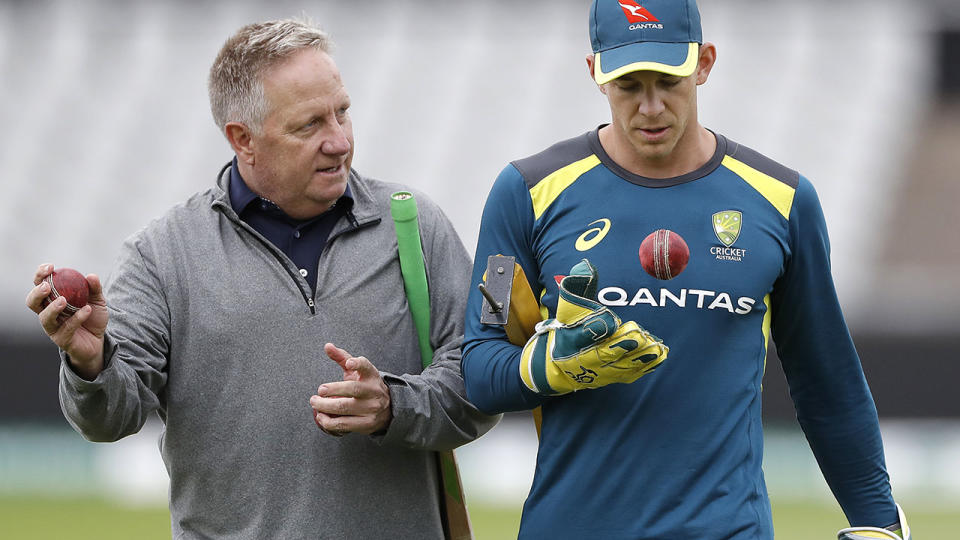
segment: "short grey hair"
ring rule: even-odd
[[[215,122],[222,133],[227,122],[238,122],[244,124],[257,134],[262,127],[262,123],[268,113],[263,84],[264,73],[299,51],[311,48],[330,53],[333,47],[330,37],[306,18],[268,21],[250,24],[241,28],[225,42],[211,67],[208,82],[208,88],[211,110]]]

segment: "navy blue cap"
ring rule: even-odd
[[[595,79],[598,84],[604,84],[627,73],[644,70],[651,70],[685,77],[691,75],[697,67],[702,34],[699,11],[695,0],[594,0],[590,11],[589,26],[592,49],[594,53]]]

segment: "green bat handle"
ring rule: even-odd
[[[391,195],[391,213],[395,224],[401,270],[407,297],[417,334],[423,368],[431,365],[433,353],[430,341],[430,302],[418,222],[416,200],[410,192],[400,191]]]
[[[406,294],[417,333],[423,368],[427,368],[432,362],[433,351],[430,342],[430,301],[419,228],[417,206],[413,194],[404,190],[391,194],[391,213],[395,224],[401,270]],[[445,493],[450,499],[447,503],[447,520],[452,516],[462,516],[464,521],[457,527],[465,527],[467,536],[471,538],[469,520],[461,487],[457,466],[452,451],[438,452],[441,473]]]

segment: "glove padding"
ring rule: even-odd
[[[536,332],[525,345],[522,352],[520,366],[521,377],[525,385],[533,391],[545,395],[559,395],[587,388],[598,388],[614,383],[631,383],[654,370],[667,356],[669,349],[661,340],[631,321],[624,323],[610,310],[594,300],[597,288],[597,270],[585,259],[572,268],[570,274],[560,281],[556,318],[543,321],[536,326]]]
[[[842,529],[838,533],[838,540],[874,540],[878,539],[889,540],[912,540],[912,535],[904,513],[901,507],[897,505],[899,524],[899,529],[892,531],[887,529],[872,527],[854,527]]]

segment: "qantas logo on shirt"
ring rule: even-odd
[[[597,298],[599,302],[607,306],[631,306],[643,304],[655,307],[667,307],[673,305],[683,308],[689,307],[698,309],[717,310],[727,311],[732,314],[743,315],[750,313],[757,301],[750,297],[740,297],[734,298],[731,293],[696,289],[680,289],[676,292],[663,288],[656,292],[648,288],[639,288],[631,295],[626,289],[619,287],[605,287],[598,292]]]
[[[632,30],[649,28],[662,29],[663,26],[656,17],[645,8],[636,3],[634,0],[619,0],[619,4],[627,19],[631,24],[629,28]]]
[[[578,237],[575,244],[575,248],[581,252],[590,250],[602,241],[609,231],[611,226],[611,221],[607,218],[601,218],[588,224],[588,229]]]

